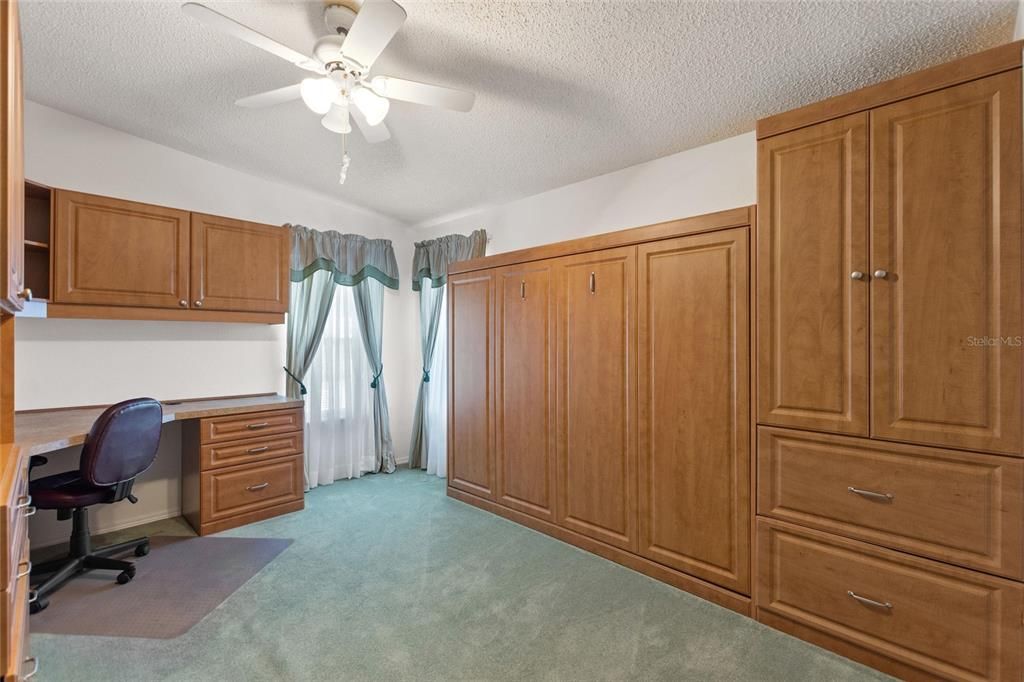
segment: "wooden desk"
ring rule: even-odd
[[[182,512],[200,535],[303,509],[303,401],[272,394],[240,397],[163,402],[163,423],[182,421]],[[15,414],[15,443],[0,444],[0,535],[5,540],[0,560],[0,673],[4,682],[26,679],[39,662],[28,655],[28,619],[30,564],[27,517],[34,512],[28,492],[28,462],[32,455],[45,454],[82,444],[95,419],[104,411],[102,406],[24,412]]]

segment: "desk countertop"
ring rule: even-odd
[[[15,444],[10,444],[24,456],[51,452],[83,443],[92,424],[105,407],[84,407],[24,412],[15,414]],[[276,394],[228,398],[173,401],[163,403],[163,423],[199,418],[284,408],[301,407],[304,402],[300,399],[292,399]]]

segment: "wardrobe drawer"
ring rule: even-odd
[[[1024,613],[1024,585],[992,576],[922,559],[824,533],[758,519],[758,609],[846,641],[902,663],[945,678],[987,680],[1019,680],[1021,675],[1022,617]]]
[[[221,444],[210,444],[201,446],[200,464],[202,471],[227,466],[256,462],[291,455],[301,454],[303,450],[303,431],[298,431],[278,436],[270,436],[229,442]]]
[[[203,502],[201,508],[201,522],[205,524],[232,516],[302,499],[303,491],[303,477],[302,454],[273,460],[253,465],[231,467],[201,474],[201,485]]]
[[[1024,577],[1024,460],[923,447],[890,444],[864,439],[759,427],[758,432],[758,513],[944,561],[1016,578]]]
[[[240,414],[202,419],[200,423],[200,440],[202,444],[217,443],[246,438],[298,431],[303,430],[303,407],[290,409],[264,412]]]

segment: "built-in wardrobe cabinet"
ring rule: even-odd
[[[290,243],[286,229],[120,199],[57,189],[52,191],[52,237],[49,246],[51,275],[50,312],[54,317],[137,317],[157,319],[217,319],[247,321],[279,321],[288,304],[288,260]]]
[[[749,242],[752,210],[740,209],[480,259],[453,266],[449,279],[449,494],[553,535],[742,612],[750,612]]]
[[[0,312],[13,313],[20,311],[31,293],[25,291],[24,276],[24,251],[22,245],[24,237],[24,175],[22,49],[20,37],[18,4],[4,0],[0,5],[0,106],[0,190],[0,218],[3,222],[4,237],[0,242],[0,266],[4,273],[0,278]]]
[[[758,122],[757,348],[757,616],[765,622],[907,679],[1021,680],[1024,642],[1024,461],[1022,457],[1022,253],[1021,42]]]

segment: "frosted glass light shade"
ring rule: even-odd
[[[343,104],[339,104],[335,103],[321,120],[322,126],[333,132],[341,134],[346,134],[351,133],[352,129],[349,119],[349,113],[347,103]]]
[[[362,86],[358,86],[352,90],[351,99],[360,110],[370,126],[375,126],[381,123],[384,119],[388,112],[390,104],[389,100],[374,93],[370,88]]]
[[[300,93],[303,101],[309,109],[318,114],[327,114],[340,92],[340,87],[329,78],[323,77],[321,78],[305,78],[300,85]]]

